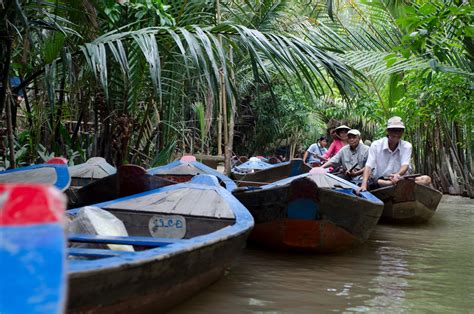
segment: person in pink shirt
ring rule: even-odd
[[[349,127],[345,125],[341,125],[335,129],[335,134],[336,136],[330,146],[326,153],[323,156],[324,159],[329,159],[338,153],[340,149],[346,145],[347,145],[348,136],[347,134],[350,129]]]

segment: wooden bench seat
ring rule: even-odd
[[[184,239],[162,238],[145,237],[133,236],[103,236],[83,234],[74,234],[69,236],[68,240],[71,242],[92,243],[109,244],[117,244],[132,245],[153,247],[157,247],[164,246],[177,243],[182,243],[188,240]]]
[[[85,248],[81,248],[71,247],[73,248],[68,248],[68,255],[71,256],[95,257],[101,258],[106,257],[122,256],[127,255],[131,255],[135,254],[135,252],[127,251],[121,251],[105,249]]]

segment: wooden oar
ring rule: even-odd
[[[239,180],[235,180],[236,183],[241,184],[247,184],[259,186],[269,184],[272,182],[265,182],[251,181]]]
[[[399,178],[403,179],[412,179],[423,175],[421,174],[413,174],[409,175],[404,175]],[[384,176],[383,179],[386,180],[390,180],[390,176]]]
[[[349,172],[350,172],[356,168],[357,167],[357,163],[355,164],[350,168]]]

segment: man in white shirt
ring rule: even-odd
[[[412,145],[408,142],[401,140],[405,127],[400,117],[395,116],[389,119],[386,127],[387,136],[372,143],[370,147],[367,162],[364,169],[363,178],[361,186],[362,191],[367,190],[369,183],[369,179],[371,175],[374,179],[375,187],[382,187],[396,184],[408,170],[412,151]],[[424,175],[415,178],[415,182],[426,185],[431,184],[431,177]]]

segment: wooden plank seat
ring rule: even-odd
[[[134,255],[135,253],[136,252],[125,251],[121,251],[106,249],[85,248],[81,248],[71,247],[73,248],[68,248],[68,255],[71,256],[93,257],[99,257],[97,258],[108,257],[121,256],[130,255]]]
[[[184,239],[162,238],[143,237],[137,236],[103,236],[83,234],[75,234],[69,236],[68,240],[71,242],[92,243],[109,244],[117,244],[132,245],[152,247],[159,247],[177,243],[182,243],[188,240]]]

